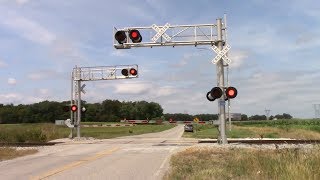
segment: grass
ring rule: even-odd
[[[0,125],[0,142],[2,143],[21,142],[19,143],[30,142],[46,142],[55,139],[59,138],[68,137],[69,131],[70,131],[67,127],[59,126],[55,126],[54,124],[44,123],[42,124],[4,124]]]
[[[38,151],[34,149],[24,150],[16,150],[15,148],[3,147],[1,148],[0,149],[0,161],[11,159],[22,156],[33,154],[37,152]]]
[[[243,149],[201,148],[190,148],[172,156],[170,163],[171,167],[169,172],[165,175],[164,179],[168,180],[175,179],[184,179],[188,180],[205,179],[281,179],[286,180],[297,179],[320,179],[320,148],[318,147],[309,150],[295,149],[265,150],[247,149]]]
[[[201,125],[195,124],[194,127],[194,132],[185,132],[183,136],[183,137],[192,138],[217,138],[218,136],[218,127],[211,125]],[[227,130],[227,136],[233,138],[241,138],[250,137],[254,136],[254,132],[246,129],[234,128],[234,125],[232,131]]]
[[[253,138],[282,138],[305,139],[320,139],[320,120],[279,120],[277,121],[261,121],[243,122],[239,122],[233,123],[231,132],[227,126],[226,130],[227,136],[229,138],[244,138],[248,137]],[[184,132],[184,137],[200,138],[218,138],[218,132],[217,127],[210,125],[195,125],[195,133]]]
[[[150,133],[163,131],[174,127],[174,125],[139,125],[127,127],[106,127],[86,128],[82,128],[82,133],[81,131],[82,136],[92,137],[100,139],[105,139],[123,136],[136,135],[147,133]]]
[[[57,126],[53,124],[46,123],[42,124],[0,124],[0,143],[9,143],[18,142],[22,143],[27,142],[47,142],[51,140],[62,138],[67,138],[70,133],[70,129],[64,126]],[[157,132],[169,129],[175,126],[172,125],[136,125],[138,126],[118,127],[81,127],[81,136],[88,137],[92,137],[100,139],[111,138],[122,136],[136,135],[139,134]]]

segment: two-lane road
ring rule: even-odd
[[[179,125],[171,129],[162,132],[145,134],[141,135],[122,137],[112,139],[89,141],[69,142],[56,145],[52,147],[47,147],[36,154],[7,161],[0,162],[0,177],[4,177],[4,179],[108,179],[112,180],[121,179],[137,179],[142,180],[161,179],[168,167],[169,159],[172,154],[176,151],[192,145],[196,142],[191,140],[186,140],[181,137],[183,133],[183,125]]]

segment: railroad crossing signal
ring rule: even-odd
[[[142,37],[139,31],[135,29],[133,29],[131,30],[126,32],[126,31],[121,30],[116,32],[114,36],[118,43],[121,44],[126,43],[128,38],[127,36],[130,35],[129,36],[129,37],[133,43],[140,43],[142,41]],[[127,34],[128,32],[128,35]]]
[[[206,96],[209,101],[213,101],[220,98],[223,94],[223,92],[220,87],[215,87],[211,89],[212,90],[208,92]],[[225,91],[225,95],[226,99],[224,100],[232,99],[236,97],[237,95],[237,89],[233,87],[227,87]]]
[[[162,36],[166,41],[170,41],[171,40],[170,36],[165,33],[168,29],[169,29],[170,25],[171,24],[167,23],[161,28],[154,24],[150,27],[158,33],[152,37],[154,38],[150,39],[154,42],[155,42]]]
[[[227,53],[231,48],[228,44],[221,50],[219,50],[217,46],[212,46],[211,49],[218,54],[216,56],[212,61],[212,63],[215,64],[222,59],[223,59],[225,63],[230,64],[231,62],[231,61],[226,54],[227,54]]]
[[[138,73],[136,69],[135,68],[132,68],[128,69],[122,69],[122,71],[121,72],[123,76],[126,76],[128,77],[131,76],[129,77],[133,76],[137,76]]]

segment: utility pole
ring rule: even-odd
[[[81,113],[81,80],[78,80],[77,83],[78,83],[77,86],[78,87],[77,90],[78,95],[77,98],[78,96],[77,103],[78,108],[77,111],[77,138],[80,138],[80,129]]]
[[[226,130],[225,111],[225,94],[223,94],[220,98],[218,102],[219,116],[220,124],[219,126],[221,138],[221,143],[223,144],[227,144]],[[225,61],[219,60],[216,65],[217,77],[217,86],[221,88],[222,89],[224,89],[224,64],[223,62]],[[223,19],[219,18],[217,20],[217,45],[218,49],[222,51],[223,47],[222,28],[222,20]]]
[[[272,110],[269,109],[265,109],[265,112],[267,120],[269,120],[270,111]]]
[[[314,104],[315,115],[315,119],[316,119],[320,118],[320,104]]]

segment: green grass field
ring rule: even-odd
[[[173,179],[186,179],[190,180],[205,179],[267,179],[281,179],[286,180],[297,179],[320,179],[320,146],[308,150],[298,149],[286,149],[272,150],[250,149],[246,149],[234,148],[230,149],[218,148],[190,148],[172,156],[170,163],[171,167],[164,179],[170,180]]]
[[[25,142],[47,142],[54,139],[63,138],[67,138],[70,133],[70,129],[64,126],[57,126],[53,124],[45,123],[41,124],[0,124],[0,143]],[[91,137],[100,139],[111,138],[122,136],[136,135],[146,133],[158,132],[166,130],[175,127],[172,125],[135,125],[137,126],[123,127],[81,127],[81,136],[86,137]]]
[[[233,123],[231,131],[230,132],[228,127],[226,128],[227,138],[244,138],[248,137],[255,138],[283,138],[306,139],[320,139],[320,120],[279,120],[275,121],[263,121],[243,122],[239,122]],[[194,133],[186,132],[184,133],[184,137],[199,138],[217,138],[218,134],[218,130],[216,126],[210,125],[195,125],[194,129]]]

